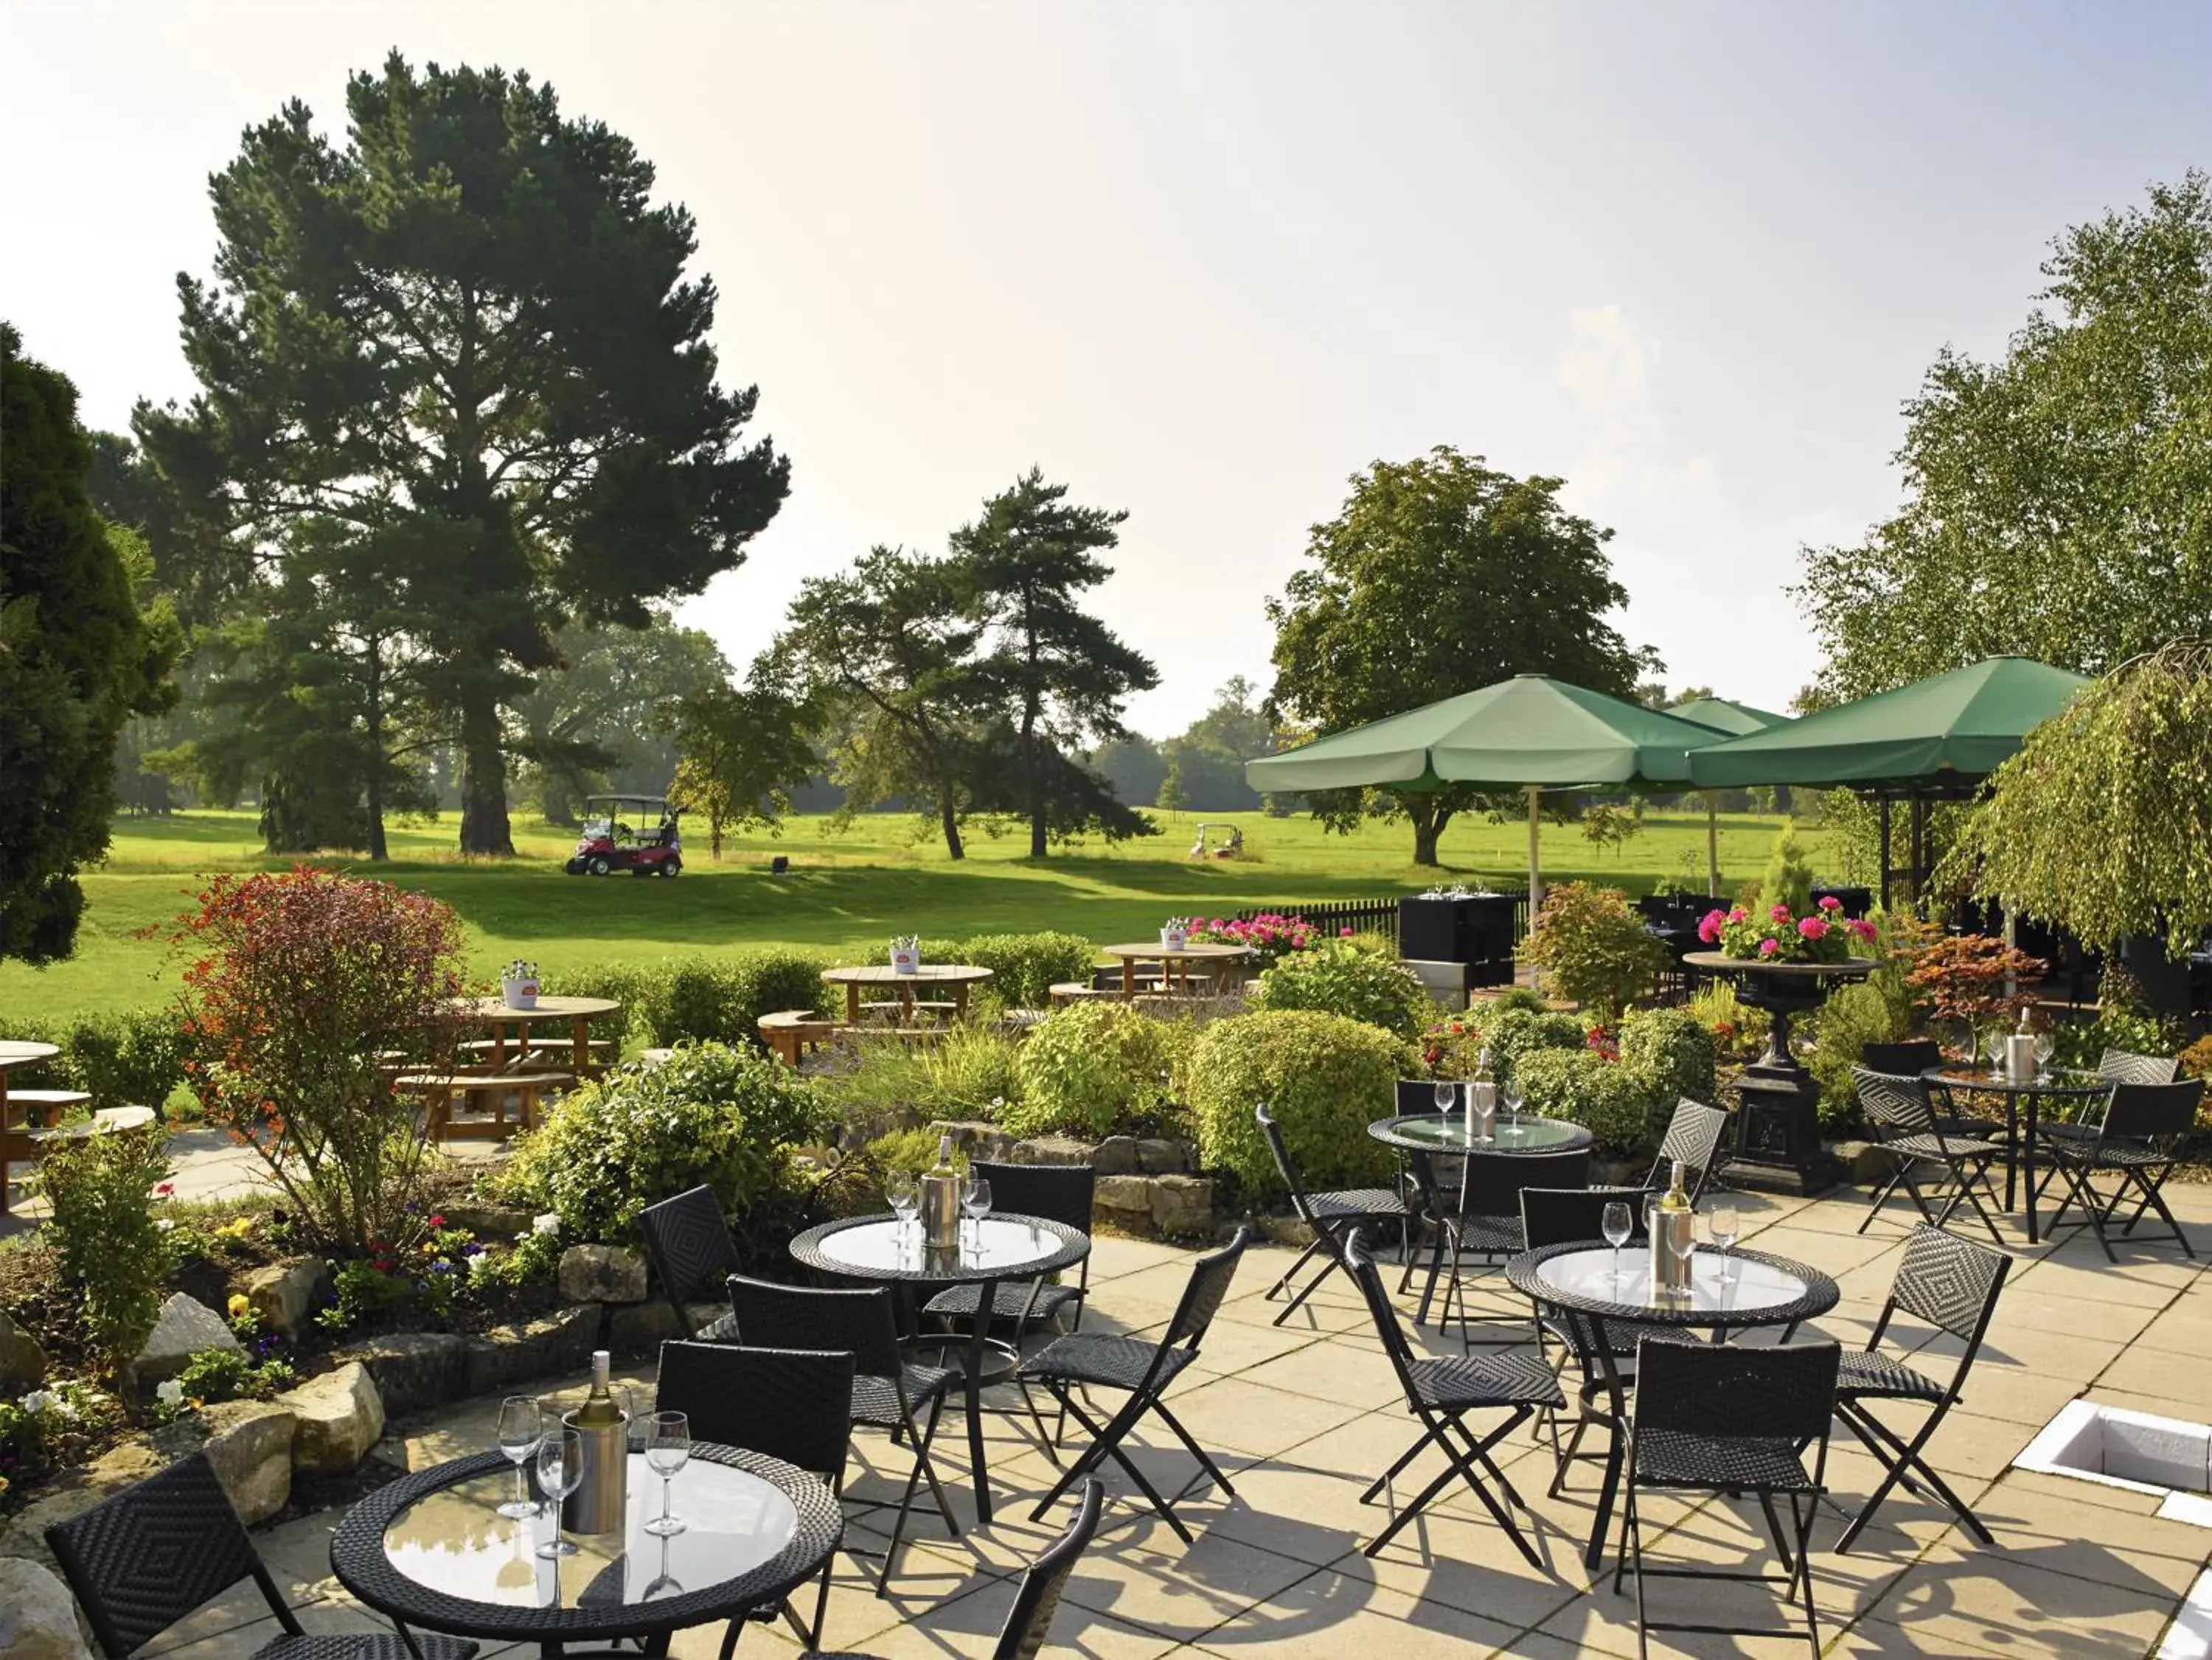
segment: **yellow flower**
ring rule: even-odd
[[[244,1293],[233,1293],[228,1299],[227,1306],[228,1315],[234,1319],[244,1318],[250,1313],[252,1306],[248,1298]]]

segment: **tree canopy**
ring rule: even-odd
[[[1604,617],[1626,601],[1604,548],[1612,534],[1560,506],[1561,479],[1538,476],[1516,479],[1448,445],[1404,463],[1377,462],[1353,478],[1339,517],[1311,528],[1304,567],[1267,608],[1277,632],[1274,685],[1264,706],[1277,726],[1309,736],[1341,730],[1524,673],[1540,673],[1613,696],[1632,698],[1640,673],[1656,667],[1648,652],[1632,650]],[[1428,792],[1338,791],[1310,794],[1308,806],[1329,827],[1347,832],[1369,815],[1412,821],[1416,863],[1435,864],[1437,839],[1455,815],[1492,804],[1471,787]]]
[[[149,555],[133,532],[111,529],[94,510],[88,490],[94,452],[76,414],[76,389],[64,375],[22,354],[17,330],[0,322],[0,958],[43,964],[70,954],[85,902],[76,872],[105,855],[114,803],[113,763],[118,738],[129,715],[161,710],[174,695],[166,676],[179,644],[174,616],[164,604],[142,615],[135,589],[152,574]]]
[[[185,353],[202,389],[184,410],[140,408],[134,427],[177,497],[258,574],[264,601],[301,592],[288,566],[325,560],[307,586],[378,591],[421,651],[420,692],[462,756],[462,850],[508,853],[506,706],[561,660],[555,631],[570,621],[644,626],[648,600],[692,592],[737,563],[787,494],[788,465],[767,440],[746,441],[756,391],[723,389],[709,336],[718,298],[712,281],[685,275],[696,245],[693,221],[681,206],[651,203],[654,171],[626,139],[599,123],[563,118],[552,90],[500,70],[412,68],[397,54],[348,83],[346,142],[332,144],[298,100],[245,134],[240,154],[210,184],[219,244],[211,281],[179,276]]]

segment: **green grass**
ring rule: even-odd
[[[574,837],[546,825],[518,825],[515,861],[466,860],[452,851],[453,821],[392,827],[389,863],[349,866],[433,894],[454,907],[467,924],[471,969],[488,975],[513,956],[533,958],[556,989],[562,975],[595,965],[653,960],[672,953],[788,942],[872,954],[893,932],[940,937],[1059,928],[1103,942],[1152,936],[1163,918],[1260,906],[1387,896],[1425,888],[1441,873],[1412,865],[1406,826],[1370,824],[1348,838],[1328,834],[1304,817],[1280,820],[1250,815],[1206,815],[1208,824],[1241,824],[1248,857],[1237,863],[1187,859],[1197,815],[1167,817],[1161,836],[1113,847],[1092,841],[1032,863],[1024,833],[973,835],[968,860],[956,864],[904,815],[866,817],[838,833],[819,815],[793,819],[781,835],[726,841],[721,863],[708,860],[702,825],[687,823],[685,875],[675,881],[568,877],[560,869]],[[167,999],[181,964],[157,939],[139,936],[188,909],[204,872],[284,867],[261,852],[252,812],[196,812],[166,819],[118,819],[107,863],[82,879],[89,905],[75,958],[42,971],[0,963],[0,1035],[9,1015],[43,1018],[130,1009]],[[1542,853],[1547,880],[1588,879],[1646,892],[1662,876],[1703,875],[1704,816],[1650,814],[1642,833],[1617,852],[1595,849],[1575,827],[1546,827]],[[1440,845],[1445,877],[1524,878],[1526,824],[1455,820]],[[1724,884],[1740,884],[1761,872],[1779,819],[1731,815],[1720,821],[1720,857]],[[789,855],[793,869],[778,877],[767,869],[773,854]],[[1823,837],[1812,829],[1802,836],[1819,866]]]

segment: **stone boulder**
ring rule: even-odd
[[[956,1149],[972,1158],[995,1162],[1009,1162],[1014,1139],[999,1126],[987,1122],[934,1120],[927,1125],[927,1133],[933,1142],[950,1134]]]
[[[567,1307],[530,1321],[495,1328],[481,1336],[466,1338],[465,1393],[473,1395],[503,1390],[510,1384],[579,1370],[587,1365],[592,1351],[599,1345],[600,1310],[595,1305]]]
[[[617,1353],[634,1354],[654,1352],[663,1342],[684,1338],[685,1332],[665,1299],[658,1299],[609,1310],[605,1347]]]
[[[319,1476],[348,1474],[358,1467],[377,1444],[383,1433],[386,1416],[383,1400],[372,1374],[363,1363],[354,1360],[278,1396],[279,1403],[290,1409],[296,1421],[289,1451],[291,1467],[300,1474]]]
[[[375,1337],[339,1351],[333,1358],[340,1363],[358,1360],[367,1369],[375,1383],[387,1415],[404,1417],[459,1398],[469,1392],[469,1340],[458,1335],[441,1333],[399,1333]]]
[[[1135,1144],[1139,1169],[1148,1174],[1182,1173],[1190,1168],[1190,1154],[1186,1143],[1166,1138],[1141,1138]]]
[[[250,1526],[279,1513],[289,1500],[295,1415],[283,1403],[240,1400],[217,1403],[155,1431],[149,1439],[155,1449],[170,1461],[204,1451],[242,1520]]]
[[[1027,1165],[1052,1166],[1070,1166],[1092,1163],[1095,1150],[1092,1144],[1072,1136],[1049,1136],[1018,1142],[1012,1149],[1012,1162]]]
[[[1094,1148],[1091,1161],[1100,1177],[1138,1174],[1141,1169],[1138,1140],[1124,1134],[1106,1137]]]
[[[49,1360],[42,1347],[30,1333],[0,1310],[0,1385],[34,1386],[45,1379]]]
[[[0,1532],[0,1558],[25,1558],[51,1567],[55,1564],[44,1536],[46,1528],[76,1517],[122,1489],[167,1467],[173,1459],[142,1438],[132,1438],[112,1448],[89,1464],[58,1475]]]
[[[1150,1181],[1139,1174],[1101,1175],[1097,1180],[1094,1196],[1094,1209],[1123,1227],[1148,1227],[1152,1206]]]
[[[647,1289],[647,1264],[641,1253],[627,1248],[602,1245],[576,1245],[565,1249],[558,1261],[557,1282],[562,1296],[570,1302],[630,1304],[644,1301]]]
[[[194,1354],[216,1348],[245,1356],[245,1348],[222,1317],[186,1293],[176,1293],[163,1304],[155,1326],[134,1362],[135,1374],[143,1384],[156,1383],[179,1375]]]
[[[1185,1175],[1168,1174],[1150,1178],[1150,1221],[1156,1233],[1170,1237],[1190,1237],[1208,1234],[1212,1228],[1213,1185],[1209,1179]]]
[[[89,1651],[79,1628],[74,1601],[64,1582],[41,1564],[21,1559],[0,1559],[0,1660],[89,1660]]]
[[[246,1280],[244,1293],[255,1312],[268,1327],[286,1336],[296,1336],[306,1326],[312,1311],[331,1293],[331,1277],[327,1263],[310,1258],[301,1258],[255,1269]]]

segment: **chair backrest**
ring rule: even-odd
[[[1354,1228],[1347,1239],[1345,1254],[1345,1268],[1359,1288],[1382,1348],[1410,1406],[1419,1400],[1410,1368],[1413,1354],[1369,1246],[1364,1228]]]
[[[1854,1066],[1851,1075],[1857,1099],[1871,1123],[1880,1130],[1907,1135],[1935,1135],[1937,1127],[1927,1081],[1917,1076],[1876,1072],[1863,1066]]]
[[[1262,1102],[1255,1107],[1255,1119],[1267,1142],[1278,1172],[1286,1187],[1295,1212],[1310,1227],[1316,1227],[1315,1219],[1277,1124],[1267,1105]]]
[[[889,1286],[848,1289],[800,1287],[732,1275],[726,1282],[741,1345],[750,1348],[850,1353],[858,1374],[896,1379],[903,1372]]]
[[[2154,1140],[2186,1134],[2196,1127],[2198,1110],[2205,1090],[2205,1080],[2190,1079],[2174,1082],[2152,1083],[2115,1082],[2102,1127],[2102,1137],[2110,1140]]]
[[[972,1160],[970,1174],[991,1183],[993,1213],[1042,1217],[1088,1233],[1091,1227],[1097,1172],[1091,1165],[1026,1165]]]
[[[1982,1337],[2013,1259],[2006,1253],[1924,1223],[1916,1227],[1908,1239],[1884,1310],[1875,1330],[1876,1341],[1887,1327],[1891,1308],[1899,1309],[1967,1343],[1969,1356]]]
[[[1634,1239],[1644,1237],[1644,1202],[1650,1193],[1646,1188],[1621,1186],[1571,1189],[1523,1188],[1519,1195],[1525,1249],[1534,1251],[1555,1245],[1603,1239],[1603,1214],[1607,1204],[1618,1202],[1628,1205]]]
[[[2108,1047],[2101,1053],[2096,1073],[2100,1080],[2118,1083],[2148,1085],[2171,1083],[2179,1077],[2179,1063],[2178,1057],[2164,1057],[2144,1055]]]
[[[1242,1226],[1230,1244],[1221,1250],[1200,1257],[1194,1265],[1190,1278],[1160,1346],[1164,1350],[1179,1343],[1195,1350],[1219,1308],[1253,1233],[1250,1225]]]
[[[1521,1212],[1520,1193],[1528,1187],[1565,1189],[1589,1186],[1589,1148],[1584,1148],[1566,1151],[1473,1158],[1468,1160],[1462,1210],[1466,1215],[1519,1219]]]
[[[850,1401],[854,1367],[852,1354],[744,1347],[671,1340],[661,1345],[654,1409],[685,1413],[692,1438],[765,1454],[811,1472],[834,1477],[842,1473],[852,1433]]]
[[[720,1286],[740,1265],[719,1202],[712,1189],[702,1184],[647,1208],[640,1214],[640,1224],[651,1265],[687,1336],[695,1331],[686,1305]]]
[[[1712,1170],[1720,1160],[1720,1147],[1731,1120],[1727,1112],[1683,1097],[1677,1101],[1646,1185],[1662,1189],[1671,1183],[1671,1165],[1679,1160],[1689,1172],[1688,1195],[1694,1204]]]
[[[1437,1114],[1435,1091],[1438,1081],[1449,1083],[1453,1090],[1455,1106],[1463,1104],[1462,1084],[1450,1080],[1401,1080],[1395,1083],[1395,1112],[1401,1117],[1425,1113]]]
[[[1646,1338],[1638,1345],[1633,1414],[1635,1433],[1675,1432],[1711,1439],[1819,1442],[1825,1451],[1833,1407],[1839,1363],[1839,1346],[1832,1341],[1758,1347]]]
[[[1079,1488],[1077,1514],[1066,1533],[1048,1546],[1026,1571],[992,1655],[994,1660],[1036,1660],[1074,1566],[1096,1534],[1103,1506],[1103,1487],[1096,1477],[1086,1477]]]
[[[1861,1051],[1860,1064],[1871,1071],[1901,1075],[1917,1075],[1942,1063],[1941,1044],[1934,1039],[1913,1039],[1896,1042],[1864,1044]]]
[[[255,1578],[288,1629],[296,1630],[207,1457],[196,1453],[46,1531],[46,1539],[109,1660],[121,1660],[216,1595],[246,1578]]]

